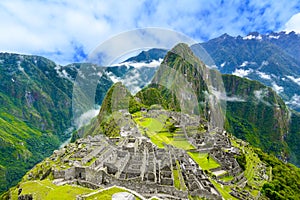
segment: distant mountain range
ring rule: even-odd
[[[294,32],[286,33],[287,32],[273,33],[262,35],[255,32],[243,37],[240,36],[234,37],[225,34],[219,37],[203,43],[197,44],[192,46],[193,51],[197,54],[199,48],[204,48],[214,62],[208,61],[207,64],[218,69],[222,73],[229,74],[233,74],[241,77],[245,77],[250,79],[259,81],[268,86],[272,87],[285,101],[290,107],[296,110],[300,111],[300,35]],[[202,55],[198,54],[199,57],[205,61]]]
[[[198,57],[207,65],[212,68],[217,68],[222,74],[231,74],[255,80],[273,88],[283,99],[289,107],[300,112],[300,35],[293,32],[289,32],[271,33],[263,35],[256,32],[253,32],[244,37],[239,36],[235,37],[225,34],[217,38],[210,40],[207,42],[192,45],[191,48]],[[144,52],[135,57],[129,59],[126,61],[131,61],[132,67],[134,69],[133,63],[141,63],[141,61],[153,64],[165,55],[166,55],[166,51],[157,49],[152,49],[146,53]],[[151,68],[148,72],[151,76],[157,68]],[[113,75],[111,79],[118,80],[124,80],[122,79],[114,79]],[[127,66],[131,64],[125,62]],[[150,81],[151,78],[145,80]]]
[[[300,112],[300,35],[293,32],[289,32],[271,33],[263,35],[256,32],[253,32],[244,37],[239,36],[233,37],[226,34],[206,42],[193,45],[190,47],[198,57],[207,65],[212,68],[217,68],[222,74],[231,74],[255,80],[273,88],[283,99],[289,107]],[[134,57],[130,58],[118,66],[122,73],[116,73],[116,69],[111,69],[112,74],[109,74],[112,80],[123,82],[131,91],[135,93],[149,82],[154,74],[159,64],[157,61],[165,56],[167,51],[160,49],[151,49],[141,53]],[[138,81],[135,85],[128,77],[134,77],[138,77]],[[124,68],[124,66],[130,67],[130,70]]]

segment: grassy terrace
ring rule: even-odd
[[[68,200],[72,200],[76,199],[76,196],[81,195],[87,195],[86,200],[111,200],[113,194],[120,192],[130,192],[122,188],[114,187],[107,189],[94,190],[83,187],[76,185],[66,185],[58,186],[54,184],[49,180],[43,180],[41,181],[28,181],[20,184],[20,188],[22,188],[22,195],[27,194],[33,194],[33,199],[40,200],[52,200],[59,199]],[[11,199],[16,200],[18,199],[18,189],[13,188],[11,192]],[[136,199],[140,200],[139,196],[135,195]]]
[[[252,148],[252,147],[241,147],[237,141],[232,139],[231,141],[233,145],[234,146],[244,150],[244,151],[246,158],[246,168],[244,172],[244,176],[247,178],[249,186],[250,184],[252,188],[246,187],[245,189],[249,191],[253,196],[257,196],[260,190],[259,188],[261,188],[266,181],[258,181],[254,179],[256,171],[260,170],[259,166],[262,162]],[[266,172],[269,177],[273,174],[272,173],[270,170],[270,168],[267,168]]]
[[[220,164],[218,163],[210,156],[209,159],[207,159],[208,155],[208,153],[189,152],[188,153],[195,162],[204,170],[209,170],[215,168],[220,167]]]
[[[222,196],[224,199],[229,200],[235,200],[238,199],[234,197],[229,194],[231,191],[231,187],[229,186],[223,186],[218,183],[214,180],[210,179],[210,180],[212,183],[216,188]]]
[[[178,134],[178,132],[171,132],[166,128],[172,124],[167,120],[169,118],[165,115],[160,115],[156,118],[143,118],[143,113],[139,112],[136,113],[132,115],[136,123],[138,124],[141,131],[143,133],[150,138],[152,142],[160,148],[164,148],[164,143],[167,144],[172,145],[172,146],[186,150],[195,149],[195,147],[188,142],[185,137],[179,138],[181,137],[176,137]]]
[[[177,189],[185,191],[187,190],[187,188],[184,181],[183,177],[182,177],[180,165],[177,159],[176,161],[176,167],[177,168],[173,169],[174,183],[174,185]]]
[[[188,152],[188,153],[195,162],[204,170],[208,170],[220,167],[220,164],[217,162],[211,157],[208,158],[210,159],[207,159],[208,155],[208,153],[202,153],[192,152]],[[229,194],[231,191],[231,187],[233,186],[224,186],[212,179],[209,179],[220,193],[224,199],[229,200],[234,200],[237,198],[235,198]],[[232,175],[227,177],[223,177],[224,181],[228,181],[233,179]]]
[[[93,192],[94,190],[78,186],[68,185],[58,186],[54,184],[49,180],[45,180],[41,181],[30,181],[22,183],[21,182],[22,193],[20,194],[33,194],[33,199],[42,200],[64,199],[67,200],[76,199],[76,196],[81,194],[85,194]],[[14,189],[11,194],[12,194],[12,199],[18,199],[18,189]]]
[[[225,182],[228,182],[232,180],[233,180],[234,177],[232,176],[226,176],[220,179],[221,180]]]

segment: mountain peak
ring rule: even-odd
[[[225,39],[232,38],[233,38],[233,37],[226,33],[223,34],[219,37]]]
[[[251,35],[253,36],[257,36],[261,35],[257,32],[250,32],[247,36]]]
[[[173,63],[173,61],[180,58],[180,60],[185,60],[183,61],[190,63],[192,66],[199,65],[195,63],[200,63],[204,65],[194,53],[188,45],[184,43],[179,43],[170,50],[165,57],[162,63],[163,64],[165,64],[175,69],[176,69],[176,63]]]
[[[183,55],[189,53],[189,54],[193,54],[193,53],[188,45],[184,43],[180,43],[178,44],[171,49],[171,52],[175,53],[179,55]]]
[[[98,118],[101,122],[103,120],[101,119],[107,115],[111,114],[115,111],[121,110],[124,109],[128,109],[129,105],[129,99],[131,96],[130,92],[127,89],[121,82],[117,82],[109,89],[103,101],[100,112]]]
[[[148,49],[150,50],[140,52],[137,56],[132,57],[124,61],[125,62],[143,62],[148,63],[152,61],[152,60],[156,60],[163,59],[167,52],[167,50],[156,48],[152,48],[154,49]]]

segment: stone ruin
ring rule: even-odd
[[[124,187],[136,191],[145,197],[150,197],[154,195],[162,198],[177,199],[187,199],[189,195],[194,196],[198,196],[210,199],[222,199],[221,195],[214,186],[205,172],[192,159],[185,151],[176,148],[166,144],[164,149],[160,149],[153,144],[148,138],[141,136],[138,129],[130,123],[121,127],[121,137],[117,138],[109,138],[99,135],[92,137],[90,136],[77,140],[75,144],[69,144],[67,150],[64,148],[54,152],[54,157],[61,157],[66,166],[63,166],[59,169],[53,168],[52,172],[57,184],[72,183],[76,183],[90,188],[109,187],[115,185]],[[167,115],[181,131],[176,133],[181,137],[185,137],[196,149],[191,151],[202,153],[207,153],[221,165],[214,169],[210,169],[214,179],[222,185],[236,184],[243,189],[247,184],[247,181],[242,170],[236,160],[234,156],[240,154],[239,149],[232,146],[230,141],[227,132],[216,128],[211,130],[204,126],[204,131],[199,131],[199,118],[179,113],[159,110],[150,110],[144,112],[145,117],[156,118],[161,114]],[[245,190],[234,190],[230,193],[235,197],[241,199],[245,198],[250,199],[253,197]],[[174,172],[176,168],[182,178],[180,182],[188,189],[184,190],[175,187]],[[233,180],[225,183],[219,179],[225,176],[233,176]],[[132,116],[124,111],[123,114],[128,118]],[[133,129],[134,134],[131,133]]]
[[[115,145],[108,139],[99,135],[94,137],[89,137],[82,139],[76,140],[77,147],[70,145],[72,155],[68,155],[66,150],[62,149],[54,155],[59,155],[64,159],[69,159],[74,160],[67,163],[69,167],[65,169],[53,169],[52,172],[56,184],[75,183],[93,188],[106,187],[115,185],[122,186],[135,191],[146,197],[150,197],[154,195],[164,197],[166,195],[171,199],[187,199],[188,195],[205,197],[211,199],[221,199],[221,196],[207,176],[193,160],[189,156],[186,152],[169,146],[163,149],[158,148],[145,138],[123,137],[118,146]],[[176,161],[180,164],[179,172],[183,179],[183,183],[189,191],[181,190],[175,187],[173,170],[177,167]]]

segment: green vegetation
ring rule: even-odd
[[[243,171],[246,169],[246,163],[247,165],[246,157],[244,153],[242,153],[234,158],[236,158],[236,159]]]
[[[194,196],[189,195],[188,198],[190,200],[205,200],[207,199],[203,197],[202,199],[202,197]]]
[[[153,118],[144,118],[138,121],[139,125],[144,126],[142,127],[148,128],[146,129],[150,132],[158,132],[162,131],[163,127],[164,129],[164,124],[157,119]]]
[[[58,148],[60,143],[64,141],[69,137],[69,133],[65,130],[71,126],[71,105],[72,83],[66,79],[59,77],[55,69],[56,64],[49,60],[38,56],[29,56],[4,53],[0,53],[0,78],[1,82],[0,87],[0,175],[0,193],[1,193],[17,183],[24,174],[37,163],[51,154],[53,150]]]
[[[225,127],[227,131],[239,138],[247,141],[254,146],[261,148],[264,152],[273,153],[278,156],[282,156],[291,155],[290,149],[288,147],[286,142],[282,140],[283,135],[287,133],[289,129],[289,110],[280,97],[271,89],[256,81],[253,81],[230,75],[223,75],[224,85],[228,96],[237,96],[245,100],[240,102],[227,102],[226,116],[227,120]]]
[[[132,113],[136,113],[141,110],[144,105],[138,102],[130,93],[123,84],[119,82],[115,84],[110,88],[105,97],[102,104],[99,115],[94,119],[87,125],[79,130],[74,132],[72,137],[72,141],[81,136],[103,134],[109,137],[120,137],[120,128],[128,123],[134,126],[134,122],[130,119],[125,117],[118,111],[122,110],[126,113],[127,112]]]
[[[289,154],[289,160],[292,164],[293,163],[297,164],[298,168],[300,165],[300,147],[299,143],[300,139],[300,113],[294,112],[291,113],[290,124],[290,131],[288,135],[287,133],[286,141],[290,149]]]
[[[267,154],[258,149],[254,149],[260,159],[261,160],[266,163],[268,167],[271,167],[272,176],[272,180],[264,184],[262,188],[262,193],[266,196],[271,199],[300,199],[300,169],[291,164],[286,164],[272,155]]]
[[[108,91],[102,103],[99,115],[98,114],[98,118],[100,123],[104,120],[102,119],[105,118],[110,115],[115,111],[117,111],[121,109],[128,109],[129,103],[129,102],[131,95],[129,92],[122,83],[118,82],[119,83],[115,83]]]
[[[151,198],[149,199],[151,200],[160,200],[160,199],[153,197]]]
[[[149,108],[153,105],[161,105],[164,109],[169,110],[180,111],[180,106],[178,100],[175,95],[174,93],[173,93],[168,89],[161,85],[154,84],[150,84],[150,85],[143,89],[135,95],[140,100],[142,104]]]
[[[231,187],[229,186],[222,186],[215,181],[216,180],[211,179],[210,180],[212,183],[220,193],[224,199],[229,200],[236,200],[236,198],[230,195],[231,189]]]
[[[130,113],[132,114],[141,110],[141,108],[146,107],[142,104],[138,102],[140,101],[138,101],[133,97],[131,97],[129,101],[129,106],[128,110],[129,108],[129,113]]]
[[[208,153],[189,152],[188,153],[195,162],[204,170],[209,170],[215,168],[220,167],[220,164],[215,161],[212,157],[208,155]]]
[[[298,194],[300,173],[299,169],[292,165],[281,162],[276,157],[265,154],[261,150],[253,148],[245,142],[234,137],[230,136],[232,144],[240,149],[241,155],[237,157],[238,162],[245,167],[244,176],[248,179],[247,186],[243,189],[248,191],[255,197],[261,191],[264,196],[262,198],[267,197],[271,199],[295,199],[299,198]],[[76,186],[64,185],[66,186],[59,186],[53,185],[50,180],[52,175],[47,173],[49,169],[55,165],[58,170],[61,165],[59,159],[54,162],[47,158],[45,161],[39,164],[28,173],[20,184],[19,188],[23,188],[22,194],[34,192],[29,188],[38,188],[39,191],[35,197],[45,199],[57,198],[58,191],[66,199],[71,199],[78,194],[86,196],[90,199],[111,199],[112,194],[125,190],[118,188],[114,188],[102,191],[86,190],[80,186],[78,190],[74,189]],[[180,131],[180,127],[171,133],[169,128],[174,122],[165,115],[159,115],[155,118],[151,118],[146,112],[137,112],[132,115],[133,119],[140,127],[151,139],[156,139],[156,142],[160,144],[163,149],[164,145],[163,142],[174,145],[172,138]],[[226,186],[219,183],[214,179],[209,170],[220,166],[215,160],[206,153],[200,153],[188,151],[188,153],[195,162],[210,176],[210,180],[225,199],[236,199],[230,195],[232,188],[238,189],[235,184]],[[176,160],[176,167],[173,168],[174,186],[178,189],[183,191],[187,189],[184,183],[179,163]],[[266,170],[266,174],[269,179],[258,179],[258,175],[262,170]],[[220,179],[226,182],[234,180],[232,176],[226,176]],[[10,193],[16,196],[17,189],[13,188]],[[28,178],[30,172],[32,179]],[[67,156],[73,152],[67,152]],[[90,196],[87,195],[95,192]]]
[[[178,189],[180,189],[181,184],[180,186],[179,174],[179,171],[177,169],[173,169],[174,184],[174,186]]]
[[[233,180],[234,177],[232,176],[226,176],[219,179],[223,181],[225,182],[228,182]]]
[[[41,181],[28,181],[20,184],[18,188],[12,188],[11,191],[11,196],[13,200],[19,199],[18,198],[18,194],[19,188],[23,188],[22,189],[21,195],[28,194],[33,194],[33,198],[39,200],[45,200],[60,199],[71,200],[76,199],[76,196],[82,194],[86,194],[95,191],[84,187],[68,185],[58,186],[54,184],[49,180],[43,180]]]
[[[8,113],[0,112],[0,178],[0,191],[7,190],[10,186],[15,185],[26,172],[34,165],[46,156],[50,155],[54,149],[59,147],[59,139],[54,135],[48,132],[44,132],[44,133],[37,129],[32,127],[16,118]]]
[[[160,148],[164,148],[164,144],[167,144],[186,150],[194,149],[195,147],[189,143],[185,137],[178,137],[178,132],[176,132],[177,128],[175,128],[174,124],[170,122],[166,115],[159,115],[158,118],[142,118],[143,114],[142,112],[138,112],[133,115],[133,120],[137,123],[140,128],[141,132],[151,139],[151,141],[155,144]]]
[[[261,180],[257,180],[258,176],[262,176],[257,173],[262,170],[263,166],[265,165],[263,161],[259,159],[258,155],[256,154],[254,149],[250,146],[240,140],[231,139],[232,144],[236,147],[237,147],[242,151],[240,156],[237,156],[237,160],[241,166],[245,168],[244,172],[244,176],[247,178],[247,182],[250,187],[246,187],[245,189],[249,191],[253,196],[256,196],[259,192],[263,185],[263,184],[267,182],[268,181],[263,179]],[[271,177],[269,171],[267,167],[265,167],[266,175],[267,177]],[[260,179],[263,177],[259,177]]]
[[[176,162],[176,166],[177,167],[173,168],[174,184],[175,187],[180,190],[185,190],[183,191],[187,190],[183,177],[182,177],[180,165],[177,159]]]

